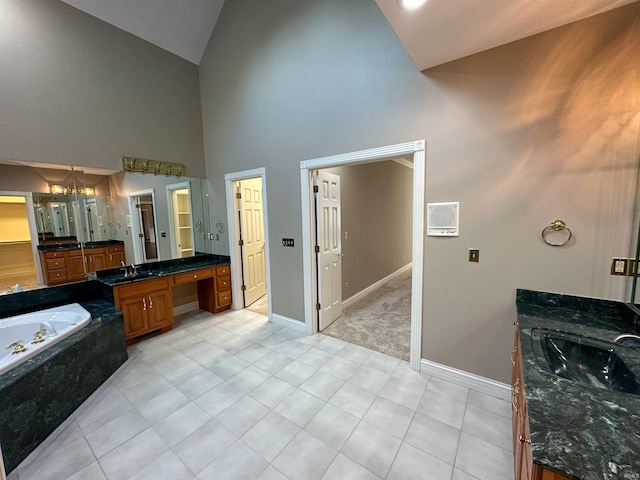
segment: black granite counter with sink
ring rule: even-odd
[[[161,261],[136,265],[136,273],[132,275],[129,273],[125,274],[126,269],[121,267],[103,270],[96,272],[96,278],[101,282],[111,287],[128,283],[177,274],[199,269],[231,263],[229,256],[213,254],[197,254],[193,256],[177,259]]]
[[[47,252],[51,251],[74,250],[80,248],[80,243],[76,242],[69,243],[61,243],[57,244],[53,243],[50,244],[38,245],[37,248],[40,251]],[[124,246],[124,242],[119,240],[106,240],[104,241],[85,242],[82,244],[83,248],[96,248],[114,246]]]
[[[615,337],[623,333],[640,334],[640,317],[626,303],[523,290],[518,290],[517,297],[518,322],[533,462],[546,469],[571,478],[586,480],[640,479],[640,341],[631,339],[613,344]]]
[[[80,303],[91,315],[92,319],[89,324],[0,376],[0,443],[7,472],[11,471],[86,400],[127,358],[122,312],[103,297],[103,285],[96,281],[90,281],[0,296],[0,318],[22,314],[71,303]]]

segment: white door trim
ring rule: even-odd
[[[412,279],[411,324],[410,357],[410,366],[413,370],[420,371],[421,361],[423,295],[422,284],[424,265],[425,233],[425,140],[416,141],[309,160],[300,162],[301,182],[303,274],[305,327],[308,334],[317,333],[317,326],[314,296],[316,291],[316,269],[314,259],[312,220],[314,216],[313,207],[312,171],[317,169],[354,164],[375,162],[400,156],[412,155],[414,167],[413,182]]]
[[[272,307],[270,257],[269,251],[270,245],[269,237],[266,174],[266,167],[225,174],[225,185],[229,247],[231,258],[231,278],[233,303],[231,307],[235,310],[243,309],[243,296],[241,291],[242,265],[240,250],[238,244],[239,221],[236,210],[235,191],[233,187],[234,182],[251,178],[260,177],[262,182],[263,223],[264,231],[265,257],[265,271],[267,292],[268,314],[268,321],[272,321]]]
[[[155,199],[154,188],[141,190],[128,193],[129,212],[131,220],[131,231],[134,254],[134,263],[139,264],[146,263],[146,258],[144,250],[139,242],[140,226],[140,213],[135,206],[135,198],[137,197],[151,195],[152,199],[153,212],[154,232],[156,242],[157,254],[157,261],[162,260],[160,253],[160,248],[158,240],[157,215],[157,208]]]
[[[177,248],[175,218],[176,213],[174,210],[173,206],[172,191],[177,190],[187,189],[189,193],[191,232],[193,253],[195,256],[195,235],[193,221],[193,210],[191,194],[191,185],[190,181],[181,182],[179,183],[166,185],[167,203],[169,214],[169,229],[172,257],[173,259],[181,258],[181,255]]]

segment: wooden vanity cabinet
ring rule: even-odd
[[[80,281],[85,280],[85,275],[84,264],[85,260],[80,249],[75,250],[70,250],[66,252],[67,263],[68,281]]]
[[[44,280],[47,285],[54,285],[68,282],[67,263],[67,259],[64,251],[56,251],[54,252],[40,252],[41,263],[43,272]]]
[[[121,266],[121,262],[126,262],[125,258],[124,247],[123,245],[118,245],[114,246],[109,246],[105,248],[106,252],[106,268],[112,268]]]
[[[84,253],[80,248],[67,250],[40,252],[40,256],[44,279],[46,285],[54,285],[85,280],[85,265],[87,273],[107,268],[111,268],[119,266],[121,261],[125,261],[124,245],[114,245],[116,246],[85,248]]]
[[[123,311],[126,343],[132,343],[135,338],[157,331],[164,332],[173,329],[173,306],[171,290],[171,276],[157,279],[142,281],[114,287],[114,301],[117,307]]]
[[[545,469],[533,463],[532,456],[530,434],[526,401],[519,333],[518,325],[516,323],[514,342],[511,359],[512,363],[512,417],[514,466],[515,480],[569,480],[568,478]]]
[[[197,282],[199,306],[202,309],[213,313],[217,313],[229,309],[232,302],[230,268],[229,264],[226,264],[182,273],[174,275],[174,285],[178,285],[186,283]]]
[[[88,248],[84,249],[85,263],[87,267],[87,272],[93,272],[107,268],[107,264],[106,259],[107,257],[106,252],[104,247],[100,248]]]
[[[230,268],[229,263],[215,267],[215,296],[213,312],[217,313],[231,308],[232,300]]]

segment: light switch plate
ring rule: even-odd
[[[611,271],[611,275],[622,276],[626,276],[628,268],[628,259],[620,258],[612,258]]]
[[[469,262],[473,262],[478,263],[479,261],[479,249],[469,249],[469,256],[468,258]]]

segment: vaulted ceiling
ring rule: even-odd
[[[576,21],[639,0],[429,0],[419,9],[409,11],[400,8],[397,0],[375,0],[417,67],[422,70]],[[225,0],[61,0],[66,3],[152,43],[195,64],[199,64]]]

